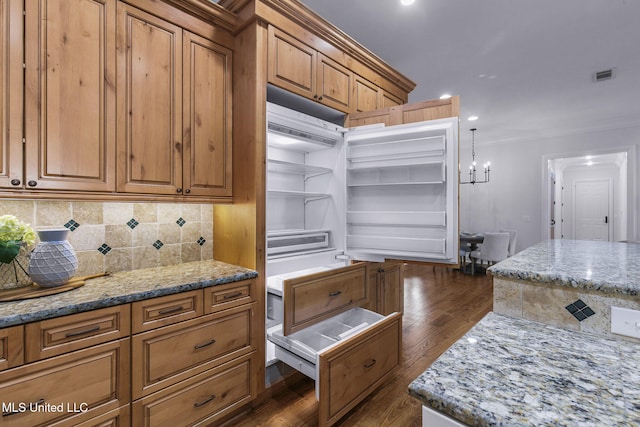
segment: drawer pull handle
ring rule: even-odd
[[[332,297],[337,296],[341,294],[341,291],[335,291],[328,294],[330,295],[328,296]]]
[[[216,341],[215,339],[211,339],[211,340],[205,343],[196,345],[194,347],[196,350],[204,348],[211,345],[215,343]]]
[[[364,367],[368,369],[369,368],[373,367],[376,363],[376,359],[370,359],[366,364],[365,362]]]
[[[230,299],[239,297],[243,295],[243,293],[241,292],[237,292],[232,294],[226,295],[222,298],[224,299]]]
[[[2,417],[6,417],[17,414],[23,413],[24,411],[19,410],[15,410],[20,407],[17,404],[15,409],[2,413]],[[37,407],[42,405],[46,402],[44,398],[41,398],[35,402],[29,403],[28,408],[32,409],[32,410],[37,408]]]
[[[67,332],[65,335],[66,338],[69,338],[83,335],[98,331],[99,331],[101,326],[97,325],[83,330],[72,332]]]
[[[193,406],[197,408],[203,406],[212,401],[217,397],[215,395],[211,395],[211,396],[199,402],[196,402]]]
[[[180,305],[181,306],[178,306],[166,309],[161,310],[160,309],[158,313],[161,315],[169,314],[177,312],[184,310],[184,307]]]

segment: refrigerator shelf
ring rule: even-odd
[[[267,164],[267,169],[269,172],[297,174],[302,175],[318,175],[332,173],[332,169],[323,167],[306,164],[296,163],[272,159],[268,159]]]
[[[331,194],[323,193],[309,192],[299,191],[277,190],[267,190],[268,196],[276,197],[293,198],[305,199],[305,201],[318,200],[322,199],[331,198],[332,196]]]
[[[347,223],[351,225],[374,225],[383,226],[391,224],[395,225],[414,226],[446,227],[446,211],[422,212],[383,211],[347,211]]]
[[[390,182],[368,183],[364,183],[360,184],[350,183],[346,185],[349,187],[362,187],[385,186],[396,186],[419,185],[426,185],[443,184],[445,181],[425,181],[423,182]]]

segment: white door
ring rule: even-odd
[[[599,180],[595,181],[576,181],[574,185],[574,233],[575,239],[582,240],[595,240],[606,241],[610,240],[610,228],[611,220],[609,212],[610,196],[610,186],[611,184],[609,180]]]

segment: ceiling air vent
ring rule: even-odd
[[[596,72],[593,74],[593,78],[594,82],[598,82],[612,79],[615,75],[615,67],[610,69]]]

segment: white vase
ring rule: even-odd
[[[66,240],[69,229],[51,229],[38,231],[40,242],[33,251],[30,258],[28,272],[34,282],[43,287],[52,287],[64,285],[77,271],[78,263],[76,254],[70,243]]]

